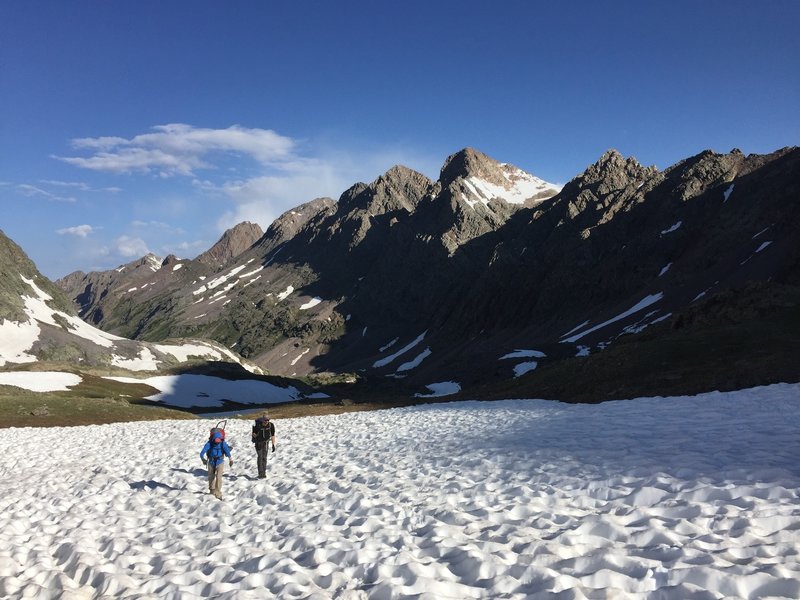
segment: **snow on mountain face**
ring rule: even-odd
[[[463,183],[467,191],[461,198],[473,209],[478,202],[487,206],[491,200],[501,200],[510,204],[522,205],[529,200],[535,200],[540,202],[558,193],[561,188],[532,175],[512,165],[503,162],[500,166],[504,180],[502,184],[494,183],[476,176],[471,176],[464,179]]]
[[[106,348],[113,346],[114,341],[123,339],[93,327],[76,317],[49,307],[47,302],[53,298],[39,287],[33,280],[20,275],[21,279],[32,289],[33,295],[23,295],[24,309],[27,320],[16,322],[9,320],[3,321],[0,327],[2,338],[0,345],[0,367],[10,363],[26,363],[35,362],[38,358],[31,352],[35,343],[40,340],[43,324],[67,328],[74,335]]]
[[[154,255],[150,254],[146,257],[149,263],[150,268],[153,272],[157,272],[161,268],[162,264],[162,260]]]
[[[35,348],[36,344],[44,342],[48,337],[45,328],[49,326],[53,330],[65,332],[75,340],[73,344],[88,348],[101,348],[109,364],[134,371],[153,371],[170,362],[186,362],[192,357],[203,357],[209,360],[218,360],[242,363],[241,359],[225,348],[211,342],[199,341],[193,343],[148,345],[111,334],[94,327],[75,316],[49,306],[52,297],[37,285],[35,281],[20,274],[21,279],[32,291],[33,295],[22,295],[26,320],[16,321],[8,319],[0,322],[0,365],[32,363],[39,360]],[[252,366],[243,363],[244,368],[253,371]]]
[[[492,200],[498,200],[506,204],[515,205],[530,204],[530,201],[541,201],[553,196],[559,192],[561,187],[547,182],[536,177],[511,164],[500,162],[472,148],[466,148],[448,157],[442,170],[439,181],[443,189],[449,188],[455,197],[466,203],[471,209],[481,204],[487,207]]]

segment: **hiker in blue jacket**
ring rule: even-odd
[[[230,448],[224,438],[224,430],[212,427],[210,436],[200,453],[200,457],[204,465],[208,466],[208,473],[209,493],[213,494],[218,499],[222,500],[222,477],[224,469],[224,460],[226,455],[229,460],[229,466],[233,466]]]

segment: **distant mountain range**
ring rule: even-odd
[[[193,260],[148,256],[110,271],[71,274],[55,283],[74,303],[82,319],[109,333],[154,344],[173,337],[212,340],[272,373],[293,377],[324,373],[350,373],[382,389],[424,394],[427,385],[447,383],[442,389],[580,399],[593,390],[604,397],[668,387],[700,390],[800,378],[800,370],[783,358],[800,336],[798,309],[800,278],[800,149],[788,148],[766,155],[702,152],[661,172],[611,150],[561,188],[469,148],[448,157],[437,181],[399,165],[369,184],[356,183],[337,200],[318,198],[285,213],[264,232],[248,222],[229,230],[215,246]],[[738,353],[773,344],[772,358],[747,359]],[[2,282],[2,294],[27,294],[21,282]],[[705,363],[718,365],[702,373],[703,360],[691,347],[708,349]],[[721,375],[720,352],[732,361],[729,375]]]
[[[61,290],[41,274],[21,249],[0,231],[0,368],[37,364],[70,365],[88,370],[152,372],[175,368],[186,368],[193,364],[215,362],[232,364],[255,373],[262,373],[260,369],[218,343],[210,340],[173,340],[168,343],[153,343],[128,339],[105,332],[86,323],[77,317],[75,308]]]

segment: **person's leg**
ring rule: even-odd
[[[208,477],[209,493],[214,493],[215,468],[210,463],[207,465],[208,471]]]
[[[215,490],[215,496],[221,499],[222,495],[222,478],[224,470],[224,460],[216,467]]]
[[[257,457],[258,475],[260,479],[266,477],[267,451],[267,445],[256,445]]]

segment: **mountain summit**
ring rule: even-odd
[[[208,265],[215,269],[223,266],[229,261],[249,248],[262,237],[264,233],[259,225],[248,222],[242,222],[230,229],[226,230],[219,241],[207,251],[196,257],[197,261]]]
[[[523,204],[532,205],[553,196],[559,191],[560,187],[540,179],[508,163],[501,163],[478,151],[471,148],[466,148],[448,157],[442,169],[439,181],[443,189],[453,189],[453,195],[460,198],[472,208],[479,204],[488,206],[491,201],[495,200],[510,204]]]

